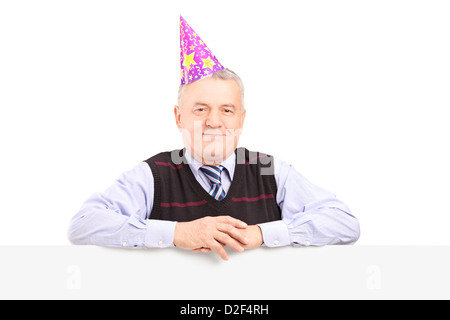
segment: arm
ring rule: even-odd
[[[353,244],[359,239],[359,222],[351,213],[347,206],[332,194],[312,184],[291,166],[275,158],[275,177],[278,187],[277,202],[282,210],[282,220],[260,224],[264,240],[264,244],[269,247],[273,247],[289,245],[298,246],[342,244]]]
[[[68,232],[68,237],[71,243],[79,245],[96,245],[112,247],[133,247],[137,248],[156,247],[168,247],[173,246],[173,237],[175,226],[175,222],[168,221],[146,220],[152,208],[153,202],[153,176],[150,169],[146,163],[142,163],[129,171],[124,173],[107,189],[102,193],[95,193],[83,204],[80,210],[71,221]]]
[[[185,249],[194,249],[210,248],[224,259],[229,259],[222,245],[228,246],[239,252],[243,250],[242,246],[248,243],[245,237],[237,230],[244,230],[248,226],[239,220],[228,217],[207,217],[190,222],[178,223],[174,221],[148,220],[153,205],[154,183],[153,175],[149,166],[145,163],[142,163],[131,170],[123,174],[106,190],[102,193],[97,193],[93,195],[85,202],[80,210],[71,221],[68,232],[68,236],[71,243],[81,245],[96,245],[114,247],[131,247],[135,248],[168,247],[176,246]]]

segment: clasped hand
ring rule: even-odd
[[[205,253],[212,251],[218,254],[224,260],[228,260],[228,256],[224,247],[227,246],[238,252],[242,252],[246,249],[252,249],[261,246],[263,241],[260,228],[256,225],[250,226],[240,220],[227,216],[221,216],[217,217],[206,217],[189,222],[180,222],[175,225],[174,245],[180,248],[192,250],[196,252],[200,251]]]

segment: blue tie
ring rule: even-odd
[[[224,167],[222,166],[213,166],[205,165],[200,168],[204,174],[208,177],[212,184],[209,194],[217,200],[220,201],[224,199],[226,195],[225,191],[223,189],[221,182],[221,171],[222,171]]]

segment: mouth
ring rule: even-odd
[[[203,135],[206,136],[224,136],[226,135],[220,132],[204,132]]]

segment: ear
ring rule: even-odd
[[[246,114],[246,109],[244,109],[241,114],[241,128],[243,128],[245,118]]]
[[[179,106],[175,105],[174,108],[174,112],[176,123],[177,126],[180,131],[181,131],[182,127],[181,122],[181,111]]]

